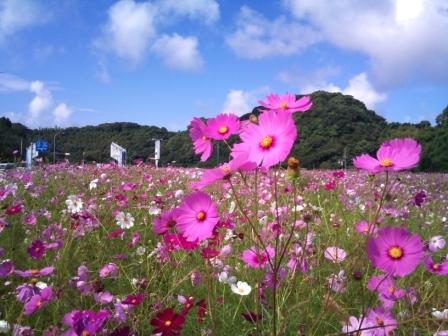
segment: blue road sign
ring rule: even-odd
[[[38,140],[36,143],[36,150],[39,152],[44,152],[48,151],[49,145],[48,146],[48,141],[44,140]]]

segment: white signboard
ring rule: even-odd
[[[158,168],[158,164],[160,159],[160,147],[161,141],[159,140],[155,140],[155,153],[154,157],[155,163],[156,168]]]
[[[36,149],[36,145],[35,143],[31,143],[30,146],[27,147],[26,152],[26,164],[27,168],[31,168],[32,167],[32,163],[34,158],[38,157],[39,154],[37,150]]]
[[[124,165],[126,162],[126,153],[127,155],[126,149],[113,142],[111,143],[110,154],[111,158],[112,158],[117,161],[119,166],[124,166]]]

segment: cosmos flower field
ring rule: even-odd
[[[344,171],[303,170],[296,158],[288,157],[298,133],[291,121],[293,113],[304,113],[311,105],[310,100],[270,95],[265,103],[266,111],[243,124],[232,115],[220,115],[206,123],[201,119],[192,120],[190,133],[196,152],[205,161],[211,154],[211,141],[225,141],[232,135],[238,135],[242,140],[232,147],[232,158],[229,163],[210,170],[170,167],[156,169],[144,163],[121,168],[113,164],[76,166],[63,164],[3,172],[0,177],[0,333],[19,335],[386,335],[448,335],[448,268],[446,239],[448,230],[448,175],[409,172],[418,162],[422,148],[414,139],[397,139],[386,142],[379,148],[376,158],[362,154],[353,161],[355,169]]]

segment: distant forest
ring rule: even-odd
[[[417,171],[441,171],[448,172],[448,106],[437,116],[435,127],[428,121],[422,121],[418,124],[404,123],[389,123],[383,118],[367,108],[362,102],[348,95],[318,91],[312,94],[313,107],[305,113],[295,113],[294,115],[299,135],[293,149],[293,155],[299,158],[302,166],[306,168],[340,168],[344,158],[349,166],[353,157],[364,152],[374,154],[378,147],[384,140],[399,137],[413,137],[423,145],[423,156]],[[49,141],[50,151],[42,155],[45,161],[52,162],[53,138],[57,132],[56,151],[58,160],[64,159],[63,153],[70,153],[70,162],[105,162],[110,161],[110,142],[115,142],[127,149],[129,162],[139,159],[147,162],[154,154],[154,139],[162,139],[161,152],[161,165],[175,162],[178,166],[213,166],[220,162],[226,162],[229,157],[229,151],[224,144],[215,143],[214,153],[207,163],[200,163],[197,155],[195,155],[187,131],[171,132],[164,127],[144,126],[127,122],[107,123],[96,126],[30,129],[19,123],[13,123],[3,116],[0,120],[0,162],[10,162],[19,158],[13,154],[14,149],[19,151],[21,140],[23,144],[23,153],[27,144],[40,138]],[[259,106],[241,118],[246,120],[251,113],[256,114],[260,113]]]

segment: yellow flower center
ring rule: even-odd
[[[395,259],[399,259],[403,256],[403,252],[402,248],[398,247],[393,247],[388,250],[388,254],[391,258]]]
[[[206,216],[206,213],[204,211],[200,211],[196,214],[198,215],[196,216],[199,221],[201,221],[205,220]]]
[[[288,108],[288,105],[285,101],[281,101],[279,105],[281,107],[279,108],[286,109]]]
[[[33,269],[29,272],[33,275],[36,275],[40,273],[38,269]]]
[[[393,166],[393,162],[390,159],[386,158],[387,159],[383,159],[380,161],[380,165],[383,167],[389,167]]]
[[[168,320],[164,322],[164,324],[167,328],[168,327],[172,324],[172,321],[170,320]]]
[[[274,139],[270,136],[266,136],[261,140],[260,145],[263,149],[268,149],[273,145]]]
[[[226,134],[229,130],[228,127],[224,126],[222,126],[218,129],[218,133],[222,135]]]

